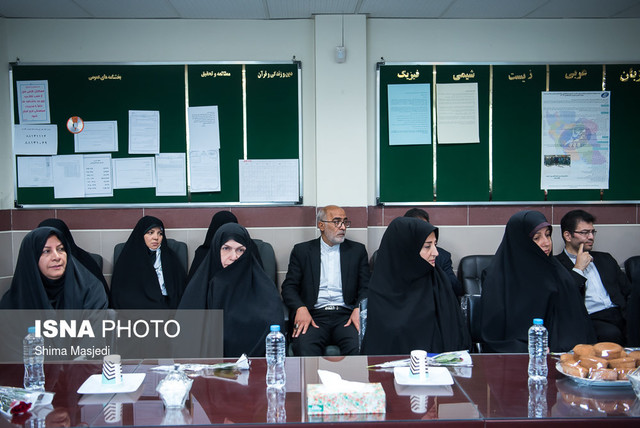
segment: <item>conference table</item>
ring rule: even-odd
[[[447,426],[487,427],[507,424],[513,426],[535,424],[547,426],[640,426],[640,402],[630,387],[598,388],[580,385],[556,371],[554,358],[549,357],[549,372],[546,389],[542,391],[542,418],[530,417],[530,390],[527,373],[528,356],[524,354],[472,354],[473,367],[449,367],[454,382],[451,386],[430,387],[398,385],[392,369],[369,369],[371,365],[404,358],[408,356],[288,357],[286,361],[287,384],[284,394],[284,409],[279,412],[277,422],[288,426],[333,425],[340,423],[350,427],[381,427],[432,424]],[[207,426],[233,423],[237,426],[268,425],[269,398],[265,384],[266,364],[264,358],[252,358],[250,370],[224,376],[214,372],[206,372],[194,378],[187,402],[182,410],[166,410],[155,387],[168,373],[155,370],[159,366],[170,366],[175,363],[212,364],[230,360],[219,359],[187,360],[123,360],[122,373],[145,373],[144,381],[136,391],[125,394],[78,394],[77,389],[92,375],[101,373],[102,363],[98,361],[47,362],[45,366],[46,390],[55,393],[52,406],[46,410],[16,417],[11,420],[13,426],[35,427],[78,426],[94,427]],[[318,369],[331,371],[350,381],[381,383],[386,395],[386,414],[368,414],[309,416],[306,404],[306,385],[319,383]],[[0,386],[21,386],[23,369],[20,364],[0,364]]]

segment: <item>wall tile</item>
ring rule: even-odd
[[[227,211],[230,209],[218,208],[170,208],[165,209],[155,208],[144,209],[144,215],[148,215],[156,217],[162,220],[166,228],[195,228],[208,227],[214,214],[219,211]]]
[[[36,209],[33,210],[20,209],[16,210],[12,210],[12,230],[31,230],[37,227],[40,222],[48,218],[55,218],[55,210],[51,209],[42,209],[44,210]]]
[[[14,270],[13,259],[10,257],[0,257],[0,277],[7,276],[12,276]],[[13,245],[12,232],[0,232],[0,248],[13,250]],[[8,254],[13,251],[5,251],[4,253]]]
[[[583,209],[596,217],[596,224],[637,224],[636,212],[637,210],[636,206],[632,205],[555,205],[553,208],[553,224],[559,224],[563,216],[568,212],[575,209]]]
[[[0,298],[3,296],[10,287],[12,279],[12,277],[3,277],[1,278],[0,279]]]
[[[11,219],[12,211],[10,210],[0,210],[0,231],[10,231],[12,228],[11,221],[13,220]]]
[[[516,205],[499,205],[495,206],[469,206],[469,216],[468,225],[505,225],[511,216],[518,212],[526,210],[536,210],[542,212],[548,220],[552,219],[552,206],[548,205],[536,205],[532,206]]]
[[[315,225],[315,207],[301,206],[295,206],[293,207],[244,207],[232,208],[231,212],[236,215],[239,223],[246,227],[302,227]]]
[[[68,210],[57,210],[57,217],[64,221],[70,229],[124,229],[128,228],[133,229],[138,220],[143,216],[143,210],[139,208],[127,208],[123,209],[104,209],[94,210],[90,209]]]

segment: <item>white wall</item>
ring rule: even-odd
[[[346,206],[362,206],[375,203],[375,64],[382,56],[387,62],[411,61],[434,62],[523,62],[527,63],[640,62],[640,20],[399,20],[367,19],[363,16],[344,15],[347,63],[335,64],[332,51],[341,37],[342,16],[319,16],[312,20],[243,21],[233,20],[0,20],[0,60],[6,64],[19,57],[22,62],[129,62],[258,61],[289,60],[295,55],[302,63],[304,205],[336,203]],[[13,207],[13,164],[11,160],[11,126],[7,67],[0,68],[0,210]]]

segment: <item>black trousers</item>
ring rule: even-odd
[[[311,309],[310,313],[318,328],[314,327],[310,324],[305,334],[302,334],[292,340],[293,351],[296,356],[323,356],[325,348],[329,345],[337,345],[340,349],[341,355],[355,355],[359,354],[359,343],[358,332],[354,325],[344,326],[349,320],[352,310],[345,308],[340,308],[336,310]]]
[[[624,346],[626,343],[626,324],[619,307],[613,307],[601,311],[595,312],[589,315],[596,332],[598,342],[613,342]]]

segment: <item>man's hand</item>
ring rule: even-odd
[[[583,271],[586,269],[593,259],[589,252],[587,252],[583,251],[584,245],[584,243],[581,243],[578,252],[576,260],[575,268],[579,269],[579,270]]]
[[[297,309],[295,317],[294,326],[292,337],[297,337],[301,334],[305,334],[311,324],[314,328],[318,328],[318,327],[311,316],[308,310],[305,306],[301,306],[301,307]]]
[[[359,333],[360,331],[360,310],[357,306],[352,312],[352,313],[348,321],[344,326],[345,327],[350,326],[348,325],[353,324],[356,328]]]

